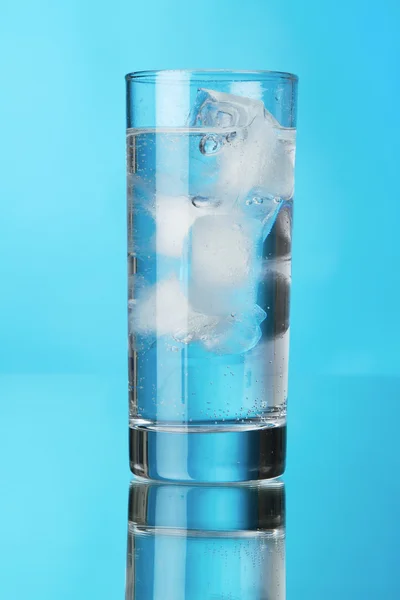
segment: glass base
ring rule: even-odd
[[[148,479],[158,480],[221,483],[271,479],[282,475],[285,469],[286,451],[286,425],[259,429],[207,433],[160,431],[149,430],[142,427],[134,427],[129,429],[130,469],[134,475]]]

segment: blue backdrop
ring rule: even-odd
[[[179,0],[139,2],[21,1],[6,1],[0,25],[2,88],[0,107],[2,119],[2,198],[0,249],[2,277],[0,367],[2,372],[119,372],[125,360],[125,141],[124,73],[132,70],[158,68],[193,68],[280,69],[294,72],[300,76],[294,260],[292,367],[300,371],[356,374],[397,375],[400,368],[396,351],[400,327],[397,311],[400,297],[396,272],[400,248],[395,242],[399,215],[397,168],[399,80],[397,70],[400,47],[397,26],[400,10],[397,1],[385,0],[367,7],[362,0],[341,0],[323,5],[315,1],[222,0],[209,7],[193,6],[193,13]]]
[[[350,485],[352,510],[366,502],[373,512],[373,497],[363,489],[372,464],[394,495],[399,495],[399,485],[390,478],[396,463],[369,455],[374,423],[391,421],[380,443],[380,458],[397,455],[394,423],[399,420],[400,320],[399,244],[396,232],[400,219],[398,176],[400,8],[396,0],[367,3],[362,0],[315,1],[226,0],[189,6],[184,0],[96,1],[4,0],[0,23],[1,67],[0,369],[1,437],[4,489],[0,501],[4,525],[0,558],[5,598],[57,599],[122,597],[127,496],[126,377],[125,73],[132,70],[174,68],[275,69],[295,72],[300,76],[292,308],[291,398],[289,425],[288,501],[301,521],[292,519],[292,541],[288,545],[289,589],[296,600],[316,598],[396,598],[397,577],[390,569],[395,537],[378,538],[388,556],[357,551],[367,539],[368,521],[356,521],[358,543],[342,558],[340,578],[332,567],[332,586],[317,573],[314,587],[303,573],[316,539],[305,535],[309,522],[300,519],[309,510],[320,525],[333,514],[322,501],[330,498],[327,469],[330,465],[334,485]],[[324,451],[318,466],[325,491],[311,510],[308,494],[313,478],[304,479],[298,464],[312,464],[310,453],[318,454],[324,440],[340,438],[343,423],[349,450],[358,459],[339,469],[333,449]],[[323,546],[339,557],[344,541],[339,535]],[[393,526],[390,507],[382,511],[381,536]],[[28,549],[32,556],[21,571],[21,557]],[[364,595],[358,595],[351,583],[355,576]],[[373,579],[361,587],[366,567]],[[338,529],[347,524],[336,511]],[[290,483],[302,491],[290,497]],[[378,578],[385,586],[380,597]]]

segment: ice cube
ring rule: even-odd
[[[156,252],[166,256],[181,258],[182,256],[185,244],[190,229],[197,218],[218,213],[220,205],[219,199],[214,197],[195,196],[191,197],[185,196],[179,196],[175,197],[171,196],[157,195],[155,206],[156,236]]]
[[[275,196],[269,194],[265,194],[262,189],[253,189],[241,204],[243,214],[250,217],[261,221],[263,229],[263,240],[267,237],[273,227],[283,203],[283,201]]]
[[[199,195],[194,196],[182,195],[169,195],[160,193],[158,189],[146,182],[139,176],[135,175],[130,178],[129,184],[132,190],[130,196],[129,224],[132,232],[131,238],[132,250],[137,256],[146,256],[154,252],[170,257],[181,257],[184,244],[189,230],[195,219],[206,214],[214,214],[221,204],[218,198]],[[169,186],[173,189],[172,182],[162,178],[166,190]]]
[[[294,191],[295,141],[296,143],[296,130],[292,128],[284,128],[279,126],[270,114],[269,116],[275,139],[274,149],[263,165],[263,180],[262,187],[270,193],[285,200],[292,198]]]
[[[200,88],[197,95],[194,106],[189,117],[189,126],[194,127],[208,127],[224,129],[232,129],[240,127],[246,127],[250,125],[256,116],[263,116],[264,110],[264,106],[262,101],[252,99],[227,93]]]
[[[185,240],[189,230],[197,216],[196,209],[188,196],[179,196],[175,197],[171,196],[157,195],[155,208],[156,230],[156,252],[166,256],[177,257],[181,256]]]
[[[226,318],[219,321],[217,325],[207,331],[200,339],[205,348],[211,352],[219,354],[240,354],[248,351],[254,347],[261,338],[261,330],[259,325],[265,319],[266,314],[260,307],[256,306],[246,314],[233,314]]]
[[[214,190],[219,168],[214,150],[218,145],[218,136],[211,140],[203,148],[202,141],[205,136],[186,130],[180,132],[159,133],[155,142],[156,162],[153,178],[157,194],[172,196],[188,196],[201,195],[208,196]]]
[[[135,299],[129,301],[129,329],[132,336],[140,338],[170,336],[177,342],[185,344],[198,340],[207,331],[217,325],[219,317],[211,317],[194,311],[182,290],[181,284],[175,274],[152,286],[147,286],[141,277],[137,278],[133,285]]]
[[[218,151],[219,179],[216,186],[217,196],[240,199],[246,197],[253,188],[262,188],[265,193],[284,199],[292,198],[294,183],[294,164],[295,130],[281,127],[274,117],[265,109],[262,101],[210,90],[200,89],[193,109],[189,118],[189,124],[193,127],[212,129],[206,133],[200,145],[203,149],[209,146],[211,155]],[[217,144],[215,137],[219,139]]]
[[[191,311],[186,298],[182,291],[180,284],[176,276],[173,275],[169,278],[161,281],[153,286],[136,286],[135,299],[130,301],[130,333],[134,334],[163,336],[164,335],[173,335],[177,330],[186,330],[189,317]]]
[[[215,326],[217,326],[220,318],[206,315],[191,310],[188,317],[188,320],[184,327],[176,330],[173,335],[174,340],[183,344],[187,344],[191,342],[195,342],[200,340],[204,337],[209,337]]]
[[[191,230],[189,242],[189,300],[196,311],[210,315],[226,315],[254,304],[258,279],[261,267],[262,223],[252,218],[243,218],[239,215],[207,215],[196,220]]]
[[[147,349],[158,339],[165,336],[171,340],[170,347],[174,348],[196,342],[210,352],[220,354],[239,354],[247,351],[257,344],[261,336],[260,324],[266,318],[266,313],[257,305],[248,307],[247,312],[230,314],[226,316],[214,316],[197,312],[189,304],[181,288],[181,284],[174,275],[152,286],[146,286],[142,278],[138,277],[133,286],[136,298],[129,301],[129,330],[135,349],[143,351]]]

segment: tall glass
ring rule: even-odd
[[[214,485],[143,483],[133,483],[130,490],[126,588],[125,600],[214,600],[218,599],[247,600],[285,600],[285,491],[283,482],[265,482],[252,484]]]
[[[263,71],[252,72],[204,71],[152,71],[127,74],[127,173],[128,201],[130,464],[135,475],[163,480],[225,482],[269,478],[281,475],[285,468],[289,329],[289,302],[291,275],[291,244],[295,143],[297,77],[287,73]]]

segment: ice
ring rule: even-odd
[[[183,328],[180,328],[174,331],[173,335],[174,341],[186,344],[192,342],[201,341],[209,338],[219,322],[219,318],[199,313],[191,309],[188,316],[188,320]]]
[[[277,218],[283,203],[283,201],[277,197],[269,194],[265,194],[262,189],[255,188],[249,193],[242,204],[243,214],[250,217],[261,221],[263,232],[263,240],[267,237],[271,230]]]
[[[188,130],[181,130],[180,132],[174,131],[158,133],[154,145],[154,150],[156,158],[155,171],[153,178],[157,194],[175,196],[188,195],[192,196],[199,195],[209,196],[215,187],[219,167],[216,154],[219,144],[219,136],[212,136],[207,140],[199,133],[192,132]]]
[[[138,227],[143,235],[133,235],[134,243],[156,254],[155,273],[159,283],[134,285],[134,300],[130,300],[130,331],[134,340],[154,343],[161,338],[175,350],[189,344],[215,354],[240,354],[253,348],[261,338],[261,323],[267,315],[257,304],[262,273],[262,247],[280,211],[293,193],[294,131],[280,126],[261,101],[210,90],[200,90],[190,118],[191,131],[182,142],[179,133],[165,133],[155,152],[157,174],[150,188],[134,175],[133,190],[137,203],[133,210],[132,228]],[[263,327],[264,335],[269,326],[267,322]]]
[[[218,151],[219,173],[216,195],[220,197],[227,196],[242,200],[255,188],[261,188],[264,193],[283,199],[292,198],[294,186],[294,166],[295,130],[281,127],[274,117],[266,110],[262,101],[216,91],[200,89],[193,109],[189,118],[190,126],[200,128],[213,128],[217,132],[206,132],[200,147],[209,147],[214,155]]]
[[[261,336],[260,324],[266,317],[265,313],[259,306],[253,306],[245,313],[233,313],[226,316],[207,315],[195,311],[189,303],[182,290],[181,283],[174,275],[152,286],[147,286],[140,277],[134,285],[136,292],[136,299],[129,302],[130,315],[129,320],[130,335],[134,338],[136,348],[144,349],[149,346],[153,339],[167,336],[175,343],[183,345],[196,342],[210,352],[220,354],[237,354],[247,351],[257,343]]]
[[[134,193],[134,201],[129,213],[133,214],[132,225],[132,236],[133,252],[138,256],[147,256],[155,252],[170,257],[181,258],[185,241],[191,226],[197,217],[215,213],[221,204],[218,198],[205,196],[169,195],[160,193],[135,174],[131,179],[130,184]]]
[[[175,331],[184,329],[187,325],[190,309],[186,298],[181,289],[178,279],[173,275],[169,278],[161,281],[153,286],[142,285],[140,281],[135,287],[135,291],[136,298],[130,302],[131,313],[130,318],[130,332],[134,334],[163,336],[168,334],[172,335]]]
[[[256,116],[263,116],[264,110],[264,106],[261,101],[222,92],[199,88],[196,100],[189,119],[189,125],[192,127],[214,127],[224,129],[233,129],[239,127],[248,127]]]
[[[189,242],[189,299],[194,308],[201,313],[212,315],[226,315],[236,311],[254,305],[257,283],[261,267],[262,224],[255,219],[241,217],[237,215],[208,215],[196,220],[192,226]]]
[[[246,314],[233,314],[221,320],[201,338],[202,343],[208,351],[219,354],[240,354],[248,351],[256,345],[261,338],[261,333],[260,324],[266,317],[266,313],[257,305]]]
[[[263,186],[269,193],[286,200],[293,198],[294,188],[295,145],[296,139],[296,129],[280,127],[272,116],[267,112],[273,128],[275,138],[274,142],[274,150],[270,156],[268,156],[263,166],[264,171],[263,182]]]
[[[190,306],[182,288],[182,284],[174,274],[152,286],[147,286],[141,279],[134,285],[136,298],[130,301],[130,333],[134,335],[159,337],[170,336],[176,341],[185,344],[198,339],[203,335],[206,329],[211,330],[218,322],[218,317],[212,317],[198,313]]]
[[[197,216],[197,211],[191,200],[188,196],[180,196],[174,197],[170,196],[158,195],[156,201],[155,209],[156,229],[156,252],[171,257],[181,257],[185,240],[189,230]]]
[[[155,204],[156,238],[156,252],[165,256],[182,258],[189,231],[196,219],[208,215],[212,215],[218,212],[220,205],[218,198],[198,196],[188,197],[190,196],[173,196],[157,195]]]

